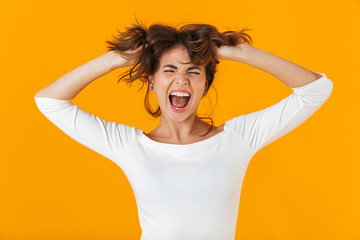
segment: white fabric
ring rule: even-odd
[[[234,240],[237,220],[240,196],[243,180],[248,164],[255,153],[270,143],[291,131],[308,119],[329,97],[334,84],[321,72],[322,77],[306,85],[293,89],[293,93],[275,104],[259,111],[235,117],[225,122],[224,131],[203,141],[185,145],[170,144],[157,142],[144,135],[143,131],[131,126],[103,120],[81,109],[69,100],[62,100],[45,97],[35,97],[36,104],[39,109],[48,119],[69,136],[78,142],[102,155],[116,163],[125,173],[134,192],[138,208],[139,219],[142,232],[141,240]]]

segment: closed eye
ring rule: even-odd
[[[188,72],[191,73],[199,75],[201,74],[198,72]],[[163,72],[175,72],[172,70],[166,70]]]

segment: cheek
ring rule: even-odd
[[[154,81],[154,85],[155,85],[162,89],[165,89],[169,87],[169,84],[171,84],[172,79],[168,77],[160,76],[158,76]]]
[[[206,78],[199,78],[201,79],[196,79],[198,80],[194,82],[194,85],[196,85],[196,89],[200,89],[198,90],[202,89],[203,90],[207,83]]]
[[[161,105],[166,103],[167,100],[168,102],[167,90],[168,89],[164,86],[157,85],[156,88],[156,97],[159,104]]]

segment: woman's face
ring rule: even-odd
[[[190,62],[190,58],[184,46],[177,46],[162,54],[159,60],[159,66],[154,75],[149,77],[149,81],[153,86],[162,115],[170,119],[177,121],[181,121],[186,119],[190,116],[197,113],[197,109],[200,101],[203,96],[206,85],[206,78],[205,67],[204,65],[196,66],[191,63],[185,65],[184,63]],[[173,96],[174,93],[180,96]]]

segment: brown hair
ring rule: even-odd
[[[114,37],[115,41],[106,41],[109,45],[108,47],[109,51],[115,51],[128,59],[131,55],[124,52],[128,50],[134,50],[142,46],[142,50],[137,52],[136,62],[131,69],[122,74],[118,82],[123,79],[131,85],[135,80],[139,79],[142,83],[141,90],[145,83],[148,83],[149,76],[153,75],[158,68],[160,56],[166,51],[178,45],[184,46],[187,50],[192,63],[195,65],[205,64],[207,86],[206,93],[213,82],[219,61],[216,58],[216,48],[224,45],[233,46],[243,42],[252,44],[252,39],[245,31],[250,30],[246,28],[239,31],[231,31],[219,32],[216,27],[208,24],[190,24],[184,25],[177,29],[171,26],[163,24],[152,24],[148,29],[144,24],[140,24],[136,19],[137,23],[128,28],[123,32],[118,31],[119,35]],[[144,102],[145,108],[148,113],[154,117],[158,117],[161,115],[160,106],[154,112],[150,106],[149,97],[149,84],[148,84]],[[211,126],[209,130],[204,136],[211,131],[213,124],[213,120],[209,117],[199,118],[202,119],[211,119]]]

